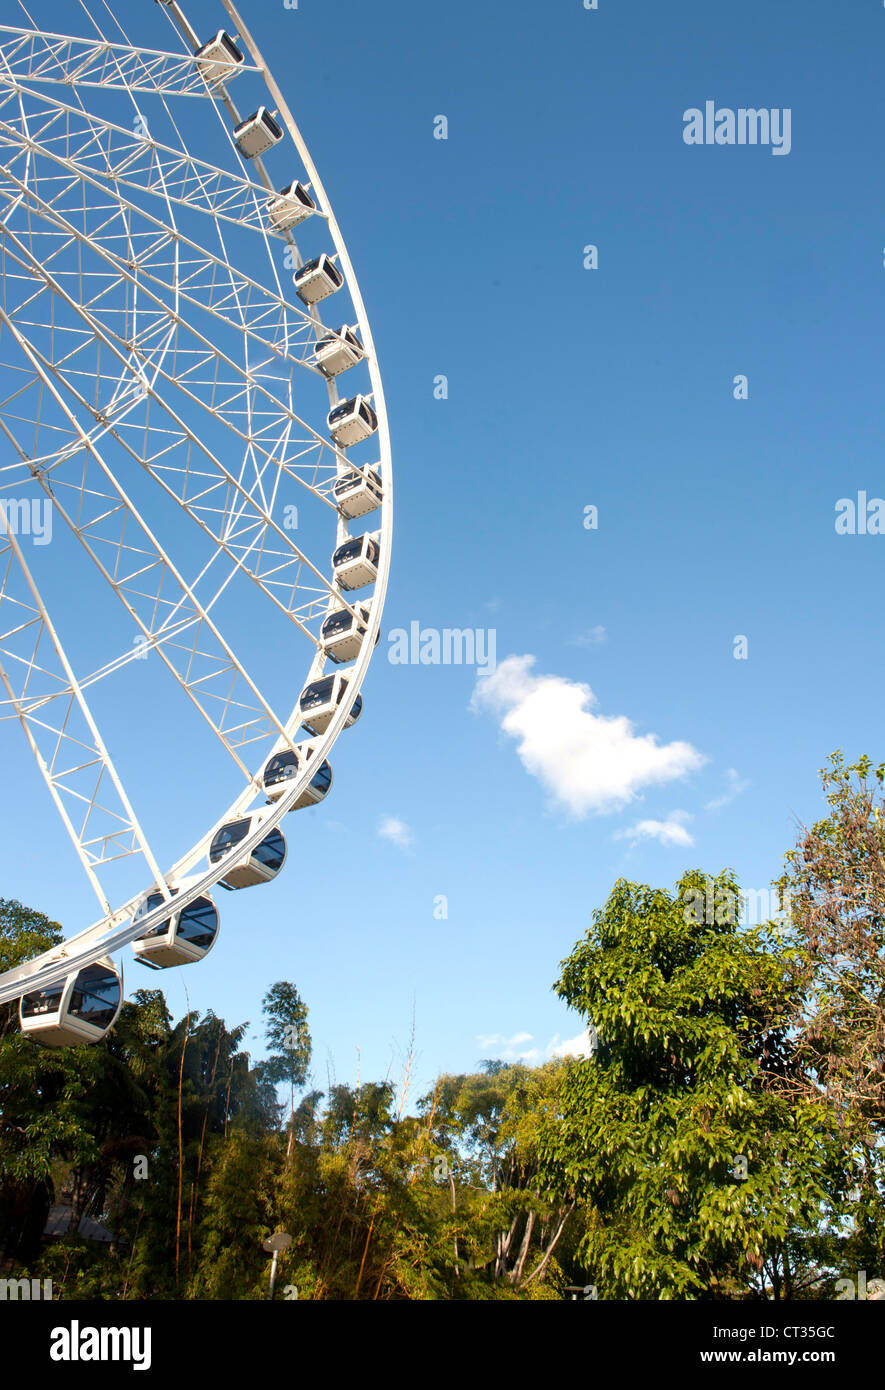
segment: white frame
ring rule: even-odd
[[[162,6],[180,33],[184,53],[176,55],[159,50],[137,50],[125,45],[0,26],[0,76],[20,87],[24,78],[62,84],[66,94],[72,82],[85,88],[121,86],[134,95],[146,91],[219,101],[236,124],[239,117],[223,84],[211,92],[196,68],[192,50],[200,44],[176,0]],[[379,633],[389,571],[393,525],[392,462],[383,388],[370,326],[349,255],[322,183],[285,99],[232,0],[221,0],[247,55],[248,70],[261,76],[280,124],[298,155],[333,244],[335,256],[353,305],[365,354],[379,436],[382,486],[380,554],[367,639],[349,676],[346,691],[325,732],[316,738],[317,756],[326,760],[358,697]],[[53,950],[0,976],[0,1003],[24,995],[40,973],[47,987],[127,944],[169,914],[168,900],[134,926],[131,918],[144,889],[113,909],[99,891],[102,917],[67,941],[64,961]],[[252,773],[244,790],[194,845],[165,874],[149,875],[160,886],[189,878],[176,900],[179,911],[196,897],[207,896],[223,876],[226,856],[216,865],[206,866],[206,855],[213,836],[224,823],[244,816],[260,792],[260,774]],[[173,188],[168,195],[170,208],[177,202],[206,207],[215,217],[255,226],[253,189],[246,178],[228,174],[220,181],[217,169],[173,152],[192,183],[187,199]],[[285,816],[312,777],[308,766],[303,775],[257,822],[241,848],[245,858]],[[57,806],[61,803],[60,779],[31,743]],[[300,722],[298,702],[278,733],[294,747]],[[115,165],[116,190],[122,199],[134,176],[122,160]],[[33,725],[37,713],[20,696],[13,702],[22,724]],[[338,584],[328,581],[326,608],[347,602]],[[258,157],[253,163],[266,197],[276,192]],[[71,160],[59,155],[58,162],[87,186],[91,179]],[[85,870],[90,860],[70,819],[67,825]],[[306,685],[323,673],[324,658],[317,652]],[[338,544],[349,537],[346,515],[338,511]],[[44,364],[32,362],[50,392],[54,385]],[[108,772],[113,766],[109,752],[98,748],[98,760]],[[338,473],[357,471],[346,457],[338,455]],[[331,407],[338,401],[334,379],[327,381]],[[105,575],[119,597],[124,598],[123,585]],[[109,150],[120,134],[107,125]],[[246,676],[231,650],[231,669]],[[45,624],[48,616],[38,602],[38,619]],[[244,338],[257,330],[246,324]],[[214,191],[223,184],[224,197]]]

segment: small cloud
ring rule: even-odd
[[[557,1044],[557,1034],[547,1048],[547,1057],[563,1057],[588,1058],[593,1055],[589,1034],[589,1028],[574,1038]]]
[[[520,1032],[508,1037],[498,1034],[489,1034],[477,1035],[477,1042],[482,1050],[486,1052],[492,1049],[501,1060],[516,1061],[535,1061],[541,1056],[540,1051],[536,1048],[528,1049],[520,1046],[533,1040],[533,1035],[526,1032]]]
[[[690,815],[683,811],[673,811],[666,821],[648,819],[640,821],[635,826],[615,832],[614,839],[628,839],[633,846],[643,839],[655,839],[664,845],[689,847],[694,844],[693,838],[685,828],[685,822],[691,819]]]
[[[474,711],[489,710],[495,715],[503,732],[517,741],[517,752],[527,772],[536,777],[575,817],[620,810],[636,798],[644,788],[681,778],[704,765],[706,757],[684,740],[662,745],[654,734],[636,734],[634,724],[624,715],[607,716],[594,711],[598,701],[590,686],[560,676],[534,674],[534,656],[509,656],[493,670],[478,675],[471,702]]]
[[[413,840],[412,832],[406,824],[398,818],[393,816],[383,816],[379,823],[377,833],[379,837],[386,839],[402,849],[411,847]]]
[[[505,1046],[511,1048],[523,1042],[531,1041],[533,1037],[529,1032],[519,1032],[508,1038],[500,1034],[489,1034],[477,1035],[477,1043],[482,1047]]]
[[[596,625],[591,629],[570,639],[567,645],[582,647],[591,647],[604,644],[607,640],[607,632],[605,627],[601,625]]]
[[[750,780],[741,778],[737,771],[733,768],[727,770],[725,775],[726,781],[726,789],[723,794],[706,803],[704,809],[710,811],[721,809],[732,802],[750,786]]]

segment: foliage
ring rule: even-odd
[[[94,1047],[48,1050],[21,1033],[15,1007],[0,1007],[0,1257],[5,1273],[52,1279],[57,1298],[256,1299],[267,1297],[270,1260],[263,1243],[276,1230],[293,1237],[279,1261],[276,1297],[321,1300],[539,1300],[595,1285],[601,1299],[833,1298],[840,1276],[882,1277],[885,1222],[885,836],[880,769],[864,759],[848,767],[837,753],[823,775],[828,814],[801,834],[780,881],[787,922],[748,927],[718,906],[740,900],[734,874],[685,873],[672,892],[620,880],[563,966],[555,990],[587,1022],[592,1055],[535,1066],[489,1058],[471,1073],[443,1074],[407,1114],[409,1064],[400,1086],[388,1079],[311,1089],[308,1008],[293,983],[277,981],[263,998],[268,1058],[255,1064],[242,1047],[248,1024],[230,1027],[212,1012],[172,1020],[161,990],[136,990],[107,1039]],[[28,959],[61,940],[60,926],[17,902],[0,900],[0,970]],[[58,1239],[42,1237],[47,1213],[60,1199],[68,1203],[70,1229]],[[82,1217],[103,1223],[107,1240],[100,1245],[80,1233]]]
[[[682,877],[674,894],[621,880],[564,966],[556,989],[599,1033],[596,1055],[569,1065],[560,1097],[561,1114],[546,1125],[541,1147],[546,1178],[573,1192],[583,1206],[580,1250],[603,1298],[753,1297],[763,1291],[765,1267],[778,1273],[771,1292],[791,1295],[795,1271],[788,1241],[806,1241],[817,1231],[839,1186],[840,1151],[827,1112],[815,1097],[790,1098],[784,1084],[797,1067],[790,1031],[794,962],[771,926],[743,929],[728,912],[700,921],[685,907],[705,881],[699,872]],[[714,880],[716,893],[739,900],[737,883],[728,872]]]
[[[885,1140],[885,829],[884,764],[875,768],[866,756],[849,765],[837,751],[821,774],[828,813],[809,828],[801,826],[796,847],[787,854],[779,889],[789,904],[793,938],[800,963],[799,986],[792,1020],[803,1065],[798,1080],[800,1090],[825,1095],[838,1119],[851,1155],[853,1196],[851,1211],[854,1268],[885,1268],[885,1181],[883,1177],[883,1144]]]

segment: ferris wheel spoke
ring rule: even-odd
[[[74,85],[107,89],[119,88],[138,93],[160,93],[172,97],[183,96],[211,101],[211,95],[190,54],[181,56],[167,52],[111,43],[105,38],[93,40],[39,32],[0,25],[0,60],[10,76],[66,86]],[[250,65],[244,64],[240,71],[256,71]]]
[[[240,328],[274,354],[289,361],[297,360],[314,375],[323,376],[306,355],[312,337],[322,325],[314,311],[297,306],[284,296],[278,284],[272,291],[207,247],[178,231],[171,232],[167,225],[148,208],[137,203],[112,180],[112,201],[106,206],[113,214],[119,209],[136,216],[149,227],[153,227],[164,245],[173,244],[179,248],[174,289],[176,296],[214,315],[218,320]],[[75,159],[42,145],[33,134],[28,152],[68,174],[68,183],[44,174],[42,181],[60,185],[45,203],[53,208],[68,190],[85,182],[109,197],[109,189],[93,170],[84,169]],[[9,121],[0,121],[0,142],[11,148],[17,147],[18,132]],[[142,257],[137,269],[166,289],[168,283],[152,269],[146,257]],[[221,311],[230,300],[236,303],[239,316],[235,319]],[[305,345],[305,357],[295,358],[291,349],[300,339]],[[277,327],[274,336],[260,331],[269,321]],[[23,187],[33,187],[34,175],[20,181]]]
[[[286,729],[141,516],[93,440],[87,436],[63,400],[35,349],[24,341],[5,311],[0,307],[0,320],[17,339],[20,347],[44,379],[44,384],[78,433],[83,454],[81,478],[73,487],[78,505],[76,518],[58,501],[58,478],[50,491],[55,508],[139,628],[152,645],[247,779],[253,776],[237,750],[245,743],[274,734],[288,740]],[[165,637],[165,628],[182,611],[199,619],[193,643],[183,644]],[[222,683],[228,678],[244,687],[252,699],[240,698]],[[114,568],[109,570],[96,551],[97,542],[110,551]],[[125,539],[128,525],[136,527],[140,542],[137,546]],[[174,599],[164,597],[163,587],[170,578],[177,592]],[[150,587],[137,587],[150,576]],[[212,683],[222,691],[207,689]],[[231,716],[230,728],[224,723]]]
[[[8,561],[0,578],[0,679],[23,730],[89,880],[105,912],[112,910],[98,872],[105,864],[139,853],[161,892],[168,897],[168,886],[137,818],[17,540],[0,503]],[[13,615],[11,628],[6,626],[11,608]],[[25,581],[16,587],[15,577]]]
[[[192,212],[196,211],[216,220],[267,232],[264,208],[267,198],[267,188],[203,160],[196,160],[187,151],[152,140],[93,112],[84,113],[83,106],[72,105],[45,91],[33,90],[19,79],[12,81],[0,69],[0,86],[6,85],[29,104],[29,110],[61,127],[48,143],[59,145],[70,168],[80,167],[113,182],[119,182],[143,194],[150,194]],[[32,147],[32,135],[21,136],[25,150]],[[70,117],[82,119],[85,129],[77,130]],[[79,143],[70,147],[75,134]]]
[[[151,366],[206,411],[223,420],[276,466],[285,468],[289,475],[309,492],[332,507],[328,494],[300,475],[297,450],[292,458],[280,458],[261,444],[261,435],[279,427],[297,428],[304,433],[303,449],[330,455],[327,467],[331,479],[336,471],[351,466],[344,453],[292,409],[290,402],[271,389],[270,359],[240,366],[212,339],[189,325],[188,334],[198,346],[187,349],[174,338],[175,363],[186,363],[173,373],[162,368],[162,357],[172,350],[172,339],[163,339],[155,364],[149,358],[152,338],[179,334],[179,317],[175,307],[141,286],[150,309],[141,311],[144,324],[135,337],[125,340],[93,312],[120,285],[136,292],[141,282],[124,261],[52,210],[51,221],[58,220],[60,232],[88,248],[111,268],[91,298],[76,306],[59,281],[48,272],[52,261],[39,258],[9,229],[10,247],[15,246],[23,269],[33,273],[36,267],[49,289],[66,298],[92,332],[100,331],[108,343],[116,341],[121,362],[130,367],[128,378],[130,396],[121,396],[115,403],[117,410],[132,402]],[[257,399],[267,403],[270,421],[257,432],[243,430],[237,421],[255,412]],[[45,216],[50,217],[50,207],[32,190],[26,195]],[[75,352],[89,344],[84,337]],[[230,324],[241,332],[241,324]],[[83,375],[92,375],[85,366]]]
[[[168,460],[159,467],[130,447],[122,433],[126,422],[116,428],[109,421],[107,411],[97,412],[85,399],[70,379],[70,373],[61,372],[57,364],[41,359],[45,372],[56,376],[83,407],[100,416],[108,431],[215,541],[240,566],[251,547],[235,546],[221,532],[223,528],[212,529],[211,521],[214,508],[199,504],[186,494],[192,478],[189,456],[195,446],[220,475],[218,485],[234,488],[242,505],[251,508],[265,533],[271,531],[284,550],[271,554],[273,588],[259,571],[245,567],[244,572],[268,594],[282,611],[316,643],[316,639],[274,590],[280,587],[281,559],[296,572],[285,588],[297,591],[300,567],[308,569],[326,588],[331,600],[353,611],[338,589],[294,542],[255,497],[253,491],[227,469],[194,430],[189,428],[145,379],[143,372],[136,372],[123,346],[72,298],[18,238],[10,233],[10,243],[17,251],[16,259],[35,276],[41,277],[54,294],[68,303],[96,337],[108,347],[129,374],[129,389],[148,396],[163,406],[180,433],[179,444],[187,442],[188,458],[186,466],[176,468]],[[267,463],[272,462],[271,454],[244,431],[242,437],[249,440],[249,449],[265,454]],[[180,380],[159,366],[158,372],[166,380],[182,389]],[[83,377],[95,380],[95,372],[88,363],[82,369]],[[91,340],[85,337],[71,356],[91,346]],[[174,472],[179,476],[179,489],[172,488],[169,479]],[[125,393],[122,398],[125,407],[134,403]],[[144,426],[134,426],[135,432],[143,436]],[[167,443],[164,453],[168,456],[174,447]],[[194,394],[193,402],[202,404]],[[248,414],[248,400],[243,413]],[[255,485],[262,481],[259,473]]]

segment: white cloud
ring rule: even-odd
[[[601,625],[596,625],[591,629],[570,639],[568,645],[583,647],[601,645],[607,641],[607,632],[605,627]]]
[[[581,1034],[574,1038],[558,1044],[556,1036],[548,1046],[547,1053],[549,1057],[572,1057],[577,1058],[588,1057],[592,1055],[589,1033],[589,1029],[585,1029]]]
[[[477,1035],[477,1043],[482,1047],[502,1045],[511,1048],[523,1042],[531,1041],[533,1036],[526,1032],[519,1032],[508,1038],[498,1033]]]
[[[685,827],[685,822],[691,818],[688,813],[681,811],[673,811],[666,821],[647,819],[639,821],[636,825],[616,832],[613,839],[629,839],[634,845],[642,839],[655,839],[664,845],[688,847],[694,845],[694,839]]]
[[[576,816],[615,811],[631,802],[643,788],[680,778],[702,766],[708,760],[690,744],[681,741],[661,745],[654,734],[636,735],[632,722],[626,716],[606,716],[591,712],[597,701],[590,686],[563,677],[533,674],[533,655],[507,657],[494,671],[479,674],[470,704],[474,710],[488,709],[496,715],[503,731],[518,742],[517,752],[527,771],[536,778]]]
[[[705,804],[704,810],[717,810],[729,804],[733,801],[750,786],[749,780],[741,778],[736,769],[727,769],[725,776],[727,785],[725,793]]]
[[[413,842],[413,835],[408,826],[401,820],[393,816],[383,816],[379,823],[377,833],[379,837],[387,839],[400,848],[405,849],[409,848]]]
[[[541,1056],[540,1051],[536,1048],[528,1049],[520,1045],[533,1041],[533,1035],[526,1032],[519,1032],[509,1037],[499,1034],[486,1034],[478,1035],[476,1040],[481,1049],[487,1052],[494,1049],[494,1056],[503,1060],[535,1061]]]

